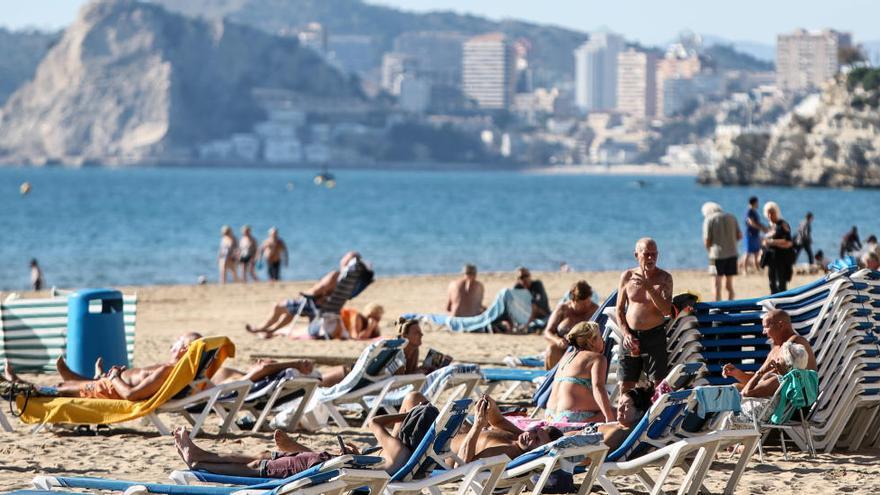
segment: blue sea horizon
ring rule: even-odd
[[[374,264],[378,276],[457,272],[465,261],[477,264],[481,271],[509,271],[522,264],[536,271],[556,271],[563,260],[578,271],[619,270],[632,264],[633,243],[643,235],[656,238],[660,248],[660,266],[671,269],[702,269],[708,264],[701,237],[701,204],[714,200],[742,221],[749,195],[777,202],[794,230],[807,211],[815,212],[814,247],[835,258],[841,235],[855,224],[864,238],[878,231],[876,191],[763,187],[708,187],[697,185],[692,177],[578,175],[545,175],[511,171],[335,171],[337,186],[331,189],[312,184],[313,172],[301,170],[206,168],[14,168],[0,168],[1,227],[7,238],[0,246],[0,290],[20,290],[29,288],[28,260],[38,258],[48,285],[69,288],[101,286],[195,283],[200,276],[217,281],[216,258],[221,225],[231,225],[238,235],[241,225],[250,223],[257,238],[263,239],[268,228],[276,225],[290,248],[291,262],[282,272],[284,279],[316,279],[332,267],[345,251],[356,249]],[[29,181],[32,192],[21,196],[19,185]]]

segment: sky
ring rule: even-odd
[[[773,44],[777,33],[790,31],[798,27],[813,29],[828,27],[853,32],[857,40],[880,40],[880,0],[565,0],[370,0],[377,3],[414,11],[449,10],[486,16],[494,19],[513,18],[562,26],[584,31],[606,28],[646,44],[662,44],[672,39],[682,30],[689,29],[702,34],[710,34],[734,41],[745,41]],[[16,29],[29,27],[60,28],[70,23],[85,0],[0,0],[0,25]]]

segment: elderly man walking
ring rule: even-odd
[[[722,279],[726,288],[728,300],[733,300],[735,296],[733,284],[733,277],[737,275],[737,243],[743,237],[736,218],[731,214],[723,211],[718,203],[708,202],[702,206],[703,221],[703,238],[710,262],[714,269],[714,296],[716,301],[720,301],[722,297]]]

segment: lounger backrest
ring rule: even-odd
[[[619,448],[607,455],[609,462],[637,457],[656,447],[656,443],[651,440],[659,440],[669,435],[671,428],[679,424],[682,419],[686,407],[693,393],[693,390],[682,390],[662,395],[653,405],[624,441]]]
[[[17,371],[28,372],[54,372],[57,359],[66,354],[68,310],[68,298],[66,296],[38,299],[19,299],[15,297],[8,297],[0,305],[0,361],[7,360]],[[123,296],[123,316],[128,358],[130,363],[133,359],[137,296],[133,295]]]
[[[675,365],[668,374],[666,380],[672,390],[677,390],[693,388],[694,383],[699,379],[706,370],[705,364],[701,362],[692,362]]]
[[[389,339],[373,342],[364,349],[349,374],[344,377],[342,381],[332,387],[321,389],[323,396],[332,396],[338,393],[353,391],[385,378],[393,374],[403,361],[402,350],[406,343],[406,339],[399,338],[397,339]]]
[[[188,385],[172,397],[172,400],[182,399],[194,393],[204,390],[210,381],[210,376],[217,370],[215,364],[220,355],[220,347],[205,348],[200,357],[195,377]]]
[[[372,274],[363,262],[356,258],[351,260],[342,273],[340,273],[336,286],[329,296],[323,301],[320,307],[322,313],[339,314],[344,304],[355,296],[355,289],[359,288],[361,292],[366,286],[359,287],[359,283],[362,283],[369,274],[369,279],[372,280]]]
[[[412,479],[422,477],[438,466],[445,467],[445,460],[453,455],[450,451],[450,443],[463,424],[467,416],[468,410],[473,401],[469,399],[459,399],[448,403],[442,408],[434,423],[425,436],[413,452],[405,465],[392,475],[391,481],[408,481]]]

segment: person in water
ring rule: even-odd
[[[238,242],[235,237],[231,227],[224,225],[221,229],[221,240],[218,251],[217,260],[218,258],[219,282],[224,285],[227,281],[227,275],[231,273],[233,281],[237,282],[239,280],[237,270],[237,254]]]
[[[580,280],[571,287],[568,300],[559,304],[551,315],[543,334],[544,339],[549,343],[545,354],[545,369],[550,370],[557,364],[570,344],[563,336],[578,323],[589,320],[599,307],[592,301],[593,290],[585,280]]]
[[[554,376],[551,394],[548,401],[545,419],[552,423],[566,422],[573,423],[603,422],[615,417],[605,386],[607,374],[607,361],[603,353],[605,348],[599,325],[591,320],[575,324],[566,335],[565,339],[573,348],[564,355]]]
[[[244,225],[241,230],[241,236],[238,243],[239,262],[242,270],[242,280],[247,283],[249,275],[255,283],[259,280],[255,272],[258,242],[253,236],[249,225]]]

